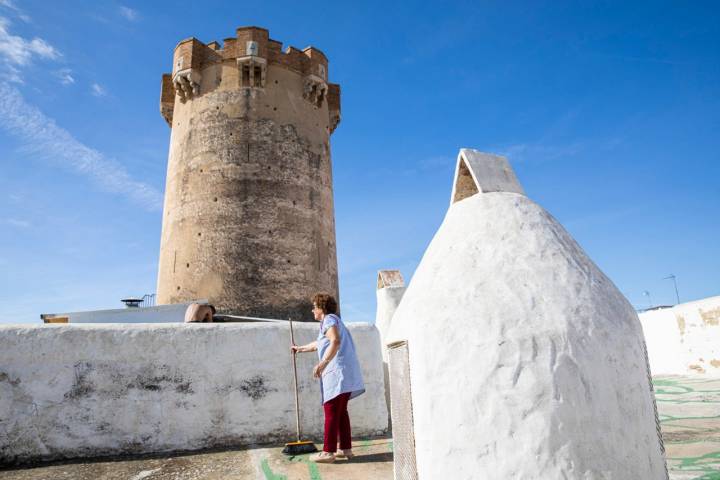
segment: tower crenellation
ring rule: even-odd
[[[244,315],[304,319],[310,314],[309,295],[317,290],[338,294],[332,178],[329,138],[340,121],[340,86],[328,81],[328,59],[322,51],[312,46],[301,50],[272,39],[267,29],[256,27],[238,27],[235,37],[204,43],[193,37],[180,41],[174,51],[172,73],[163,75],[160,110],[171,129],[170,147],[158,277],[158,303],[173,303],[206,298],[224,312]]]
[[[205,44],[193,37],[180,41],[175,48],[173,63],[172,81],[170,85],[163,79],[161,102],[161,113],[171,127],[172,125],[171,99],[176,94],[183,103],[193,96],[200,94],[203,71],[210,67],[220,65],[232,60],[236,62],[238,73],[238,81],[241,87],[264,88],[267,76],[267,65],[279,66],[303,75],[303,96],[307,101],[320,107],[325,100],[329,103],[329,124],[335,128],[340,118],[339,85],[328,83],[328,60],[322,51],[314,47],[310,46],[302,50],[289,46],[283,51],[281,42],[269,38],[269,30],[252,26],[237,28],[236,37],[226,38],[221,46],[216,40]]]

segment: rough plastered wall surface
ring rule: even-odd
[[[195,449],[291,440],[295,435],[294,399],[288,324],[92,325],[0,326],[0,464],[43,459]],[[351,401],[349,407],[354,435],[376,435],[388,429],[379,338],[373,325],[349,323],[356,344],[368,393]],[[316,353],[299,355],[298,360],[302,431],[319,439],[323,430],[323,415],[318,383],[310,373],[317,360]],[[309,342],[316,337],[317,324],[299,324],[296,331],[296,342]]]
[[[192,48],[193,56],[185,58],[185,64],[199,80],[196,93],[187,98],[173,92],[170,96],[171,130],[157,286],[158,304],[179,303],[205,297],[223,313],[261,317],[312,321],[309,286],[338,296],[337,264],[330,141],[334,126],[330,112],[340,106],[331,105],[329,93],[320,102],[310,100],[306,90],[309,71],[304,73],[286,64],[291,58],[315,65],[302,51],[281,55],[278,44],[277,58],[269,53],[267,30],[241,27],[237,32],[237,40],[227,39],[221,52],[195,41],[181,42],[174,54],[175,61],[181,60],[185,48]],[[262,85],[247,85],[238,62],[246,53],[246,34],[258,34],[256,60],[265,62]],[[322,80],[327,81],[327,62],[325,58]]]
[[[496,192],[473,195],[452,205],[418,267],[391,324],[388,341],[407,340],[409,348],[414,426],[419,479],[481,479],[667,479],[640,323],[631,305],[553,217],[522,194]]]
[[[697,375],[720,376],[720,295],[700,300],[681,304],[672,307],[640,313],[639,317],[646,337],[651,368],[653,375]]]

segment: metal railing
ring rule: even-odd
[[[139,306],[142,307],[152,307],[156,305],[156,294],[154,293],[152,294],[146,294],[142,297],[142,301]]]

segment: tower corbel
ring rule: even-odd
[[[327,93],[328,87],[326,82],[318,76],[313,74],[308,74],[304,80],[304,84],[303,97],[317,107],[321,107]]]
[[[184,69],[186,70],[181,70],[176,73],[173,78],[173,83],[176,92],[180,97],[181,101],[184,102],[189,98],[199,94],[201,75],[198,71],[191,69]]]

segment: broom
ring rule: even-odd
[[[299,401],[297,380],[296,351],[292,351],[294,381],[296,420],[296,425],[297,441],[288,443],[286,443],[282,453],[288,455],[297,455],[318,452],[313,442],[301,440],[299,407]],[[290,324],[291,344],[295,346],[293,328],[291,319],[289,319]]]

